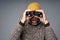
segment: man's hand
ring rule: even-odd
[[[42,12],[43,16],[44,17],[39,17],[40,21],[45,24],[49,23],[48,22],[48,21],[45,14],[43,10],[38,10],[36,11]]]
[[[29,20],[30,17],[28,16],[26,16],[26,12],[29,11],[32,11],[28,9],[26,10],[25,11],[23,14],[23,18],[22,16],[21,22],[24,23],[28,20]]]

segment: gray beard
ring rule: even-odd
[[[40,19],[38,19],[36,23],[32,23],[31,19],[30,18],[29,23],[30,25],[37,26],[41,23]]]
[[[35,23],[32,22],[32,25],[37,25],[37,22]]]

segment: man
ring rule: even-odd
[[[19,25],[16,29],[12,34],[10,40],[57,40],[56,37],[56,36],[52,28],[51,28],[49,23],[46,17],[44,12],[40,6],[39,3],[35,2],[34,2],[30,4],[29,4],[27,9],[24,11],[23,16],[20,22],[19,21]]]

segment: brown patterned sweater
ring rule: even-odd
[[[56,36],[53,30],[50,26],[46,27],[45,26],[41,24],[37,26],[33,26],[29,24],[22,26],[22,24],[18,24],[20,25],[18,26],[17,27],[13,33],[12,34],[10,40],[57,40]]]

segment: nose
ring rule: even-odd
[[[37,16],[33,15],[32,18],[34,19],[39,18]]]
[[[35,15],[33,15],[33,17],[38,17]]]

